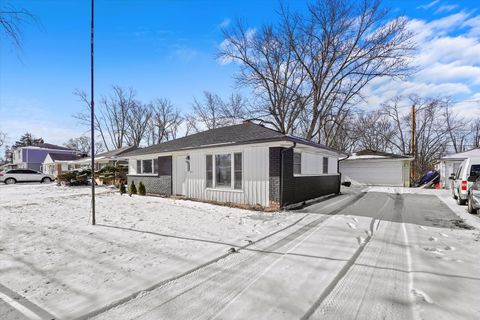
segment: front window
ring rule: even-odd
[[[221,154],[219,155],[215,155],[215,163],[216,187],[223,188],[231,188],[231,163],[232,165],[231,158],[231,154]]]
[[[152,164],[152,160],[143,160],[142,163],[142,173],[147,174],[149,174],[153,172]]]
[[[147,160],[137,160],[137,174],[158,174],[158,159],[149,159]]]
[[[153,160],[153,172],[154,174],[158,174],[158,158],[157,158]]]
[[[301,174],[301,153],[294,153],[293,166],[294,174]]]
[[[206,187],[209,188],[213,187],[213,164],[212,155],[207,155],[206,158]]]
[[[243,178],[242,153],[226,153],[228,154],[206,155],[206,188],[215,188],[234,189],[241,190],[242,188]]]

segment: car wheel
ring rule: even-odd
[[[468,210],[467,208],[468,213],[473,214],[477,214],[478,212],[478,210],[473,207],[473,203],[472,199],[469,199],[468,202]]]
[[[6,184],[15,184],[17,181],[13,178],[8,178],[4,181],[5,183]]]
[[[51,183],[52,181],[53,180],[47,177],[44,177],[41,181],[41,183]]]
[[[460,205],[464,205],[466,204],[466,200],[461,199],[461,198],[459,195],[457,198],[457,204]]]

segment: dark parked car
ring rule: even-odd
[[[6,184],[14,184],[18,182],[40,182],[44,183],[53,181],[56,179],[51,175],[42,173],[34,170],[26,169],[11,169],[4,171],[0,172],[0,182],[4,182]]]

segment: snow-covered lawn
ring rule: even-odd
[[[97,188],[97,226],[90,226],[90,189],[86,187],[59,187],[52,184],[42,185],[38,184],[20,185],[0,185],[0,299],[3,287],[19,294],[46,311],[61,319],[68,319],[80,316],[106,306],[122,298],[185,272],[225,253],[233,246],[241,246],[286,226],[300,218],[304,214],[280,213],[263,213],[188,201],[165,199],[156,197],[122,196],[110,188]]]

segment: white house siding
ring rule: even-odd
[[[360,183],[370,185],[399,186],[404,186],[404,178],[406,170],[404,167],[404,160],[384,160],[366,159],[364,160],[350,160],[340,161],[340,170],[343,180],[349,180]]]
[[[328,171],[327,175],[333,175],[338,173],[337,166],[338,166],[337,157],[334,157],[321,151],[317,152],[307,151],[295,149],[295,152],[301,152],[301,175],[324,175],[323,170],[323,158],[328,156]]]
[[[209,200],[223,202],[231,202],[249,204],[253,205],[258,204],[265,206],[269,205],[269,147],[238,147],[237,148],[215,149],[208,149],[192,151],[191,153],[174,156],[173,166],[174,178],[174,190],[182,190],[179,179],[178,167],[183,166],[182,162],[185,163],[185,157],[189,154],[191,166],[190,171],[186,173],[185,185],[183,189],[185,196],[192,198]],[[206,155],[213,154],[235,153],[233,152],[242,152],[242,170],[243,174],[242,185],[242,190],[224,189],[219,188],[217,189],[206,188]]]

